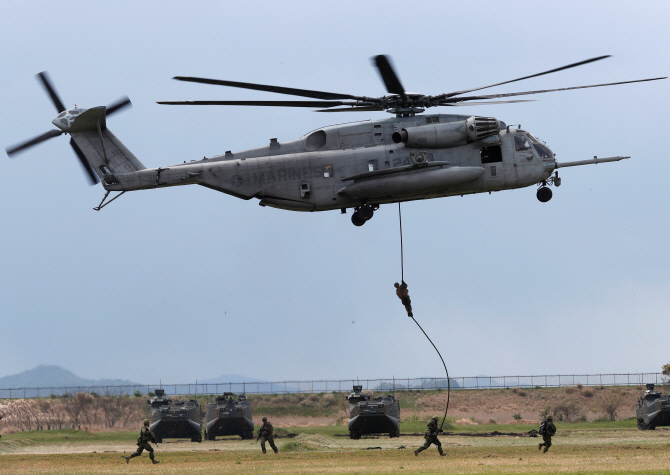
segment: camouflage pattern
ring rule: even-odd
[[[150,459],[153,461],[155,457],[153,448],[150,444],[150,442],[156,443],[154,435],[146,425],[141,430],[140,435],[138,438],[137,445],[138,447],[136,451],[128,457],[128,459],[140,456],[144,450],[148,450]]]
[[[265,444],[267,441],[275,453],[278,453],[278,449],[275,444],[273,434],[273,427],[271,423],[264,418],[266,420],[263,424],[260,429],[260,439],[262,451],[265,455],[266,451],[266,446]]]
[[[546,434],[542,435],[543,439],[543,443],[538,444],[538,449],[540,450],[544,447],[543,453],[546,453],[552,444],[552,436],[554,436],[556,432],[556,428],[554,424],[551,419],[548,419],[546,426]]]
[[[425,435],[425,441],[424,445],[419,448],[415,451],[415,455],[417,455],[424,450],[428,449],[434,443],[437,447],[440,455],[446,455],[443,451],[441,443],[437,437],[440,431],[438,427],[438,418],[432,418],[427,425],[428,429]]]

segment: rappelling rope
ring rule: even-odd
[[[435,350],[440,358],[442,363],[444,367],[447,378],[448,389],[447,396],[447,402],[443,419],[440,425],[440,431],[443,426],[447,416],[449,406],[450,396],[450,381],[447,367],[444,360],[439,351],[435,345],[427,334],[412,315],[412,319],[424,334]],[[402,222],[401,209],[400,202],[398,203],[399,213],[400,241],[401,247],[401,270],[402,282],[404,282],[404,267],[403,244]]]
[[[402,224],[401,207],[400,202],[398,202],[399,214],[400,239],[401,249],[401,282],[404,282],[404,267],[403,246],[403,241]]]

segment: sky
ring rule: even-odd
[[[59,136],[13,159],[0,158],[0,377],[45,364],[58,364],[85,378],[123,378],[151,385],[157,381],[182,383],[236,373],[267,381],[442,376],[442,363],[395,296],[393,283],[401,278],[397,205],[385,205],[360,229],[338,212],[302,213],[266,208],[199,186],[130,192],[99,212],[92,211],[105,193],[100,185],[89,187],[66,138]],[[26,2],[7,0],[0,7],[0,142],[4,148],[49,130],[56,111],[33,75],[47,69],[66,106],[95,107],[128,94],[134,107],[109,119],[108,127],[149,168],[266,145],[269,139],[292,140],[324,125],[390,117],[384,112],[321,114],[308,109],[160,106],[159,100],[281,100],[289,96],[175,81],[172,76],[196,76],[379,97],[386,92],[369,58],[388,53],[406,90],[431,95],[501,82],[609,53],[607,60],[489,90],[494,94],[668,76],[670,72],[669,2],[492,2],[400,1],[208,2],[204,1]],[[670,174],[667,138],[670,80],[654,82],[538,95],[532,103],[444,108],[438,112],[492,116],[522,127],[548,143],[560,162],[630,154],[629,161],[561,169],[562,183],[548,204],[537,201],[534,188],[403,204],[405,274],[416,317],[440,349],[452,376],[655,372],[668,362],[667,335],[670,303],[669,200],[664,178]]]

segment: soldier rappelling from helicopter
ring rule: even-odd
[[[413,317],[411,302],[408,292],[407,285],[403,280],[401,285],[397,281],[394,285],[396,289],[396,294],[401,301],[405,308],[409,317]]]

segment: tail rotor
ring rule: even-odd
[[[6,148],[7,155],[11,158],[15,158],[16,155],[45,141],[67,133],[72,120],[72,116],[77,116],[86,110],[84,109],[66,109],[50,79],[47,72],[43,71],[36,75],[36,77],[50,98],[59,115],[53,123],[64,130],[53,129],[35,137],[25,141]],[[97,175],[76,143],[71,138],[70,145],[84,170],[90,184],[95,185],[100,181]],[[128,96],[124,96],[106,107],[105,115],[108,116],[113,114],[132,104]],[[61,125],[58,119],[65,125]]]

